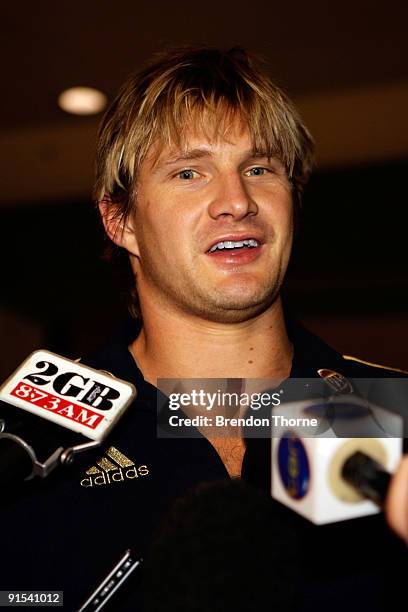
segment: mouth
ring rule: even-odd
[[[206,252],[209,254],[220,252],[227,252],[231,253],[248,249],[252,249],[257,248],[261,246],[263,242],[260,238],[256,238],[251,236],[239,237],[230,236],[213,243],[210,247]]]
[[[249,263],[255,260],[260,254],[264,241],[258,237],[248,236],[241,237],[229,236],[212,244],[206,253],[213,261],[223,265],[241,265]]]

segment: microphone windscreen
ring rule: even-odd
[[[297,546],[294,534],[283,518],[274,521],[271,507],[272,501],[265,494],[238,480],[202,484],[182,498],[178,499],[164,517],[155,533],[150,553],[147,557],[144,569],[143,587],[146,612],[159,612],[173,610],[180,612],[237,611],[272,609],[276,612],[287,612],[293,609],[296,591],[297,571]]]

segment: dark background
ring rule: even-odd
[[[318,166],[305,195],[303,219],[288,277],[286,297],[293,311],[312,329],[341,351],[408,370],[408,336],[405,210],[407,206],[406,181],[408,166],[408,91],[407,10],[404,2],[357,2],[330,7],[324,1],[287,7],[264,1],[251,6],[244,2],[192,4],[182,1],[175,5],[165,2],[51,2],[47,0],[34,7],[28,2],[3,9],[1,24],[2,89],[0,123],[0,219],[2,231],[0,246],[2,285],[0,300],[1,375],[2,379],[32,350],[42,347],[76,357],[97,347],[112,334],[127,314],[119,282],[102,257],[104,238],[91,200],[93,153],[98,118],[71,117],[59,109],[55,101],[63,88],[75,85],[99,86],[110,99],[128,73],[165,45],[193,42],[202,42],[224,47],[240,44],[266,57],[273,77],[294,99],[316,139]]]

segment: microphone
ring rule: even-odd
[[[279,418],[287,417],[284,425],[272,426],[272,451],[271,462],[272,482],[271,491],[272,497],[317,525],[346,520],[378,513],[383,505],[391,474],[398,467],[402,454],[402,440],[404,433],[404,418],[398,413],[399,405],[394,411],[374,403],[374,396],[370,392],[374,381],[361,379],[361,381],[347,381],[348,388],[323,399],[321,395],[314,394],[304,399],[295,399],[274,409],[275,421],[280,423]],[[375,382],[376,389],[382,387],[378,378]],[[313,417],[315,427],[309,426]]]
[[[274,612],[289,612],[294,610],[300,578],[298,540],[290,520],[278,510],[270,498],[264,493],[237,479],[202,483],[175,500],[163,515],[153,534],[150,547],[143,559],[131,551],[127,552],[76,612],[120,611],[167,612],[172,609],[181,612],[207,612],[211,610],[232,610],[236,612],[263,609],[266,601],[272,600]]]
[[[99,446],[116,424],[136,396],[136,390],[134,386],[107,373],[89,367],[44,350],[37,350],[28,357],[0,388],[0,484],[8,484],[30,479],[37,475],[44,478],[59,465],[70,465],[76,454]]]
[[[343,465],[342,472],[342,477],[366,498],[371,500],[382,508],[385,502],[391,477],[391,474],[385,470],[383,466],[368,455],[362,452],[357,451],[347,459]]]
[[[269,497],[264,493],[237,479],[237,480],[202,483],[175,501],[162,519],[153,536],[151,548],[146,556],[141,586],[144,612],[164,612],[170,610],[181,612],[207,612],[211,610],[233,610],[237,612],[252,610],[264,610],[266,601],[275,612],[288,612],[296,609],[299,581],[299,553],[298,538],[288,517],[283,515]]]
[[[127,549],[120,559],[87,599],[76,612],[99,612],[107,609],[107,605],[113,610],[118,609],[124,605],[124,599],[129,596],[133,599],[132,595],[138,588],[140,581],[140,571],[143,559],[137,556],[131,549]],[[138,608],[133,601],[132,608],[133,612],[137,612]]]

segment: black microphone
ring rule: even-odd
[[[342,469],[342,477],[348,482],[360,493],[366,498],[370,499],[379,506],[383,508],[391,478],[391,474],[385,470],[381,464],[365,453],[358,451],[348,458],[345,462]]]
[[[151,548],[145,559],[141,588],[143,593],[144,612],[166,612],[171,609],[180,612],[200,612],[232,610],[236,612],[265,609],[265,602],[270,601],[274,612],[289,612],[295,608],[299,579],[297,538],[291,524],[280,511],[277,517],[277,508],[269,496],[240,480],[232,480],[202,484],[177,500],[163,518],[154,535]]]
[[[172,609],[181,612],[208,612],[262,610],[266,601],[273,601],[273,612],[292,612],[297,604],[299,576],[297,537],[294,532],[292,523],[271,500],[269,496],[240,480],[204,482],[176,500],[162,517],[153,534],[151,546],[143,560],[130,550],[118,561],[77,612],[115,612],[119,610],[123,612],[167,612]]]

